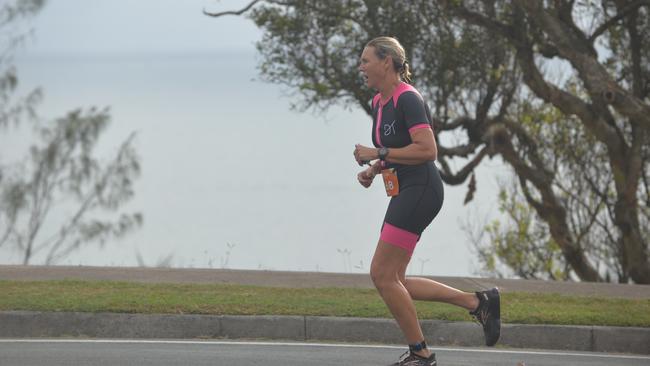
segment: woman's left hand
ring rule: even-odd
[[[361,165],[366,162],[369,162],[378,158],[378,150],[375,148],[366,147],[357,143],[355,146],[354,155],[357,162]]]

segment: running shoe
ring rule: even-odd
[[[486,291],[476,292],[479,302],[477,309],[469,313],[483,328],[485,340],[487,346],[494,346],[497,342],[500,336],[501,321],[500,320],[500,297],[498,288],[493,288]]]
[[[408,351],[401,356],[400,355],[401,360],[396,363],[390,365],[393,366],[437,366],[437,362],[435,357],[435,353],[432,353],[430,357],[425,358],[412,352]]]

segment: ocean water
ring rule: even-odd
[[[356,182],[357,166],[352,155],[355,142],[370,145],[370,119],[363,111],[334,108],[323,115],[289,110],[292,99],[283,87],[258,81],[254,51],[226,50],[209,52],[42,53],[25,54],[17,59],[22,93],[41,85],[45,98],[38,110],[44,120],[52,120],[77,107],[110,106],[112,125],[102,138],[97,154],[106,160],[132,131],[137,131],[136,147],[141,157],[142,174],[136,184],[136,197],[124,208],[129,211],[140,211],[144,216],[144,227],[122,240],[108,243],[104,248],[92,243],[58,263],[68,265],[135,266],[139,254],[148,266],[160,265],[167,257],[173,267],[226,268],[367,273],[388,200],[378,179],[370,189],[364,189]],[[409,274],[472,275],[478,268],[462,226],[463,221],[495,218],[496,177],[506,171],[499,163],[486,162],[478,171],[479,189],[474,204],[462,206],[466,187],[446,187],[443,210],[423,235],[408,270]],[[15,132],[1,136],[0,155],[6,159],[19,159],[30,139],[29,132]],[[70,214],[71,208],[62,203],[46,226],[45,230],[56,230],[56,221]],[[21,263],[21,255],[9,248],[0,248],[0,263]],[[45,256],[35,255],[31,264],[41,264]]]

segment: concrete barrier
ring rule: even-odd
[[[316,341],[363,342],[393,344],[404,344],[402,335],[394,320],[386,319],[297,316],[219,316],[213,315],[137,314],[8,311],[0,313],[0,338],[65,337],[118,338],[212,338],[245,339],[275,339],[305,341]],[[650,328],[504,324],[502,328],[499,345],[509,347],[566,350],[650,354]],[[420,322],[428,343],[433,346],[462,346],[477,347],[484,346],[482,329],[475,323],[428,320]]]

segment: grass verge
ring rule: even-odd
[[[205,314],[222,315],[287,315],[389,318],[390,314],[374,289],[326,288],[305,289],[209,284],[156,284],[104,281],[65,281],[0,281],[0,311],[15,310],[139,313]],[[640,300],[566,296],[548,294],[504,293],[502,297],[502,318],[505,323],[626,326],[650,327],[650,299]],[[417,301],[416,305],[420,319],[434,319],[469,322],[470,318],[465,310],[446,304]]]

